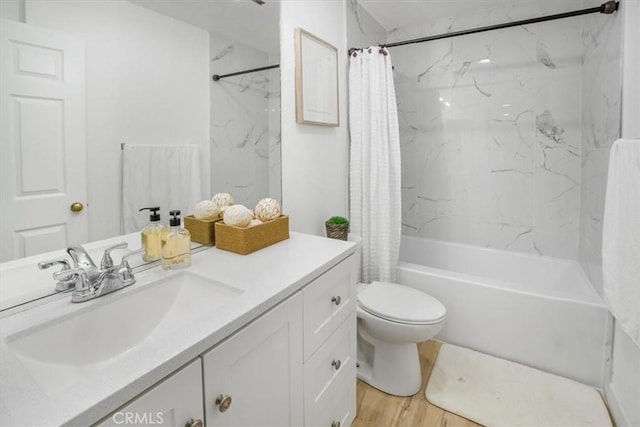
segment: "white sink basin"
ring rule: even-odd
[[[124,356],[133,349],[155,342],[154,338],[162,339],[162,335],[187,325],[207,313],[220,307],[244,291],[192,273],[184,271],[122,294],[117,293],[96,299],[96,303],[42,325],[37,325],[9,336],[5,340],[9,348],[19,359],[46,393],[52,394],[69,387],[84,376]]]

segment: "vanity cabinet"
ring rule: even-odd
[[[111,415],[97,425],[106,427],[126,425],[185,426],[202,427],[204,422],[202,376],[202,364],[199,358],[184,367]]]
[[[161,411],[164,423],[154,425],[179,426],[201,426],[187,423],[191,419],[205,421],[207,426],[349,427],[355,417],[356,403],[356,289],[358,263],[356,256],[351,255],[300,290],[221,342],[187,366],[109,417],[102,425],[113,426],[122,412],[155,414]]]
[[[303,425],[302,398],[303,381],[302,362],[302,308],[300,292],[291,297],[244,328],[202,356],[204,377],[204,397],[207,426],[299,426]]]

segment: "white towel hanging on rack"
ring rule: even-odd
[[[149,212],[138,212],[140,208],[158,205],[161,209],[161,219],[163,223],[168,223],[168,211],[176,209],[181,210],[183,216],[191,214],[196,203],[202,199],[198,153],[198,145],[146,145],[124,144],[122,148],[123,158],[122,178],[123,218],[124,233],[139,231],[148,223]]]

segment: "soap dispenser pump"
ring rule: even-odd
[[[164,269],[176,269],[185,268],[191,265],[191,241],[190,232],[181,226],[180,210],[171,210],[170,228],[162,235],[162,246],[161,250],[162,258],[161,264]]]
[[[163,234],[167,229],[166,225],[161,224],[160,221],[159,207],[147,207],[139,209],[139,211],[148,210],[151,212],[148,225],[144,227],[141,233],[141,241],[144,252],[142,257],[144,262],[148,262],[160,259],[161,257],[161,239]]]

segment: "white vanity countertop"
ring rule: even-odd
[[[3,427],[16,426],[59,425],[63,424],[85,426],[99,421],[165,377],[205,352],[225,338],[297,291],[311,280],[355,252],[356,244],[292,232],[289,239],[248,255],[243,256],[213,248],[192,255],[192,266],[186,271],[213,279],[244,291],[223,307],[207,313],[187,327],[164,334],[149,344],[132,349],[110,360],[97,364],[82,379],[55,393],[45,392],[6,343],[7,337],[38,324],[46,324],[47,320],[105,304],[112,298],[134,291],[155,281],[181,271],[164,271],[158,267],[136,274],[137,283],[120,291],[84,303],[72,304],[69,295],[0,320],[0,423]]]

